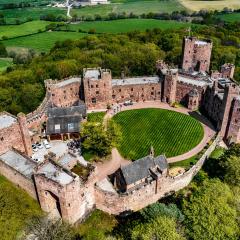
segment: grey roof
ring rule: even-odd
[[[154,158],[150,156],[147,156],[141,159],[137,160],[130,164],[126,166],[121,167],[121,171],[127,185],[134,183],[149,176],[150,174],[149,169],[154,167],[157,166],[162,170],[167,169],[168,167],[168,165],[166,157],[163,155],[157,156],[159,157]]]
[[[13,123],[17,122],[16,118],[12,116],[11,115],[6,113],[2,113],[2,115],[0,112],[0,129],[6,128],[11,126]]]
[[[116,86],[129,85],[144,84],[157,83],[159,82],[159,78],[158,76],[155,76],[151,77],[137,77],[131,78],[117,79],[113,79],[112,82],[112,86]]]
[[[65,85],[71,84],[77,82],[81,82],[81,78],[77,77],[72,77],[74,78],[70,78],[59,82],[55,84],[55,86],[60,87],[67,86]]]
[[[87,69],[85,73],[84,74],[84,78],[88,78],[92,79],[97,80],[100,78],[101,74],[100,70],[98,69]]]
[[[48,108],[47,116],[48,115],[46,134],[47,132],[48,136],[49,134],[68,133],[75,132],[79,132],[80,130],[80,123],[82,119],[82,117],[86,117],[86,106],[85,104],[81,104],[81,105],[69,107],[61,108],[56,107],[50,108]],[[55,125],[60,125],[60,128],[58,129],[55,128]]]
[[[188,95],[191,96],[198,96],[198,92],[197,89],[192,89],[189,93]]]
[[[196,86],[203,87],[208,85],[212,82],[208,82],[205,80],[196,80],[186,76],[180,75],[178,77],[178,81],[182,82]]]
[[[29,178],[33,175],[34,171],[34,169],[36,166],[38,164],[29,159],[25,157],[19,153],[12,150],[10,150],[0,156],[0,160],[4,161],[3,162],[11,167],[22,174]]]
[[[74,180],[75,179],[64,171],[60,169],[53,164],[51,163],[47,163],[37,172],[40,173],[44,174],[47,178],[52,179],[52,180],[64,185],[67,184],[68,184]]]

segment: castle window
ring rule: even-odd
[[[55,96],[55,94],[52,94],[52,96]]]
[[[144,90],[143,87],[142,90]]]
[[[160,96],[160,91],[158,93]]]
[[[131,88],[131,91],[133,91],[133,88]]]
[[[143,97],[144,97],[144,94],[140,95]]]
[[[98,84],[97,83],[96,88],[98,88]]]
[[[96,91],[97,96],[99,93],[99,91]]]
[[[135,95],[130,95],[131,98],[135,97],[133,96]]]
[[[92,98],[92,103],[96,104],[94,103],[96,103],[96,98]]]
[[[3,139],[5,138],[1,137],[1,141],[5,140]]]
[[[106,87],[106,84],[104,82],[104,87]]]
[[[66,90],[62,91],[65,93],[66,93]]]
[[[151,95],[154,95],[154,92],[151,92]]]
[[[154,87],[152,87],[152,90],[154,90]]]
[[[114,100],[116,96],[114,95],[112,95],[112,97]]]
[[[55,124],[55,133],[60,133],[60,124]]]
[[[91,85],[91,89],[92,88],[95,86]]]
[[[69,89],[72,91],[72,88]]]
[[[121,96],[121,98],[124,98],[124,96]]]
[[[121,92],[121,89],[119,89],[119,92]]]
[[[240,108],[237,108],[237,111],[240,112]]]
[[[68,206],[70,207],[71,206],[69,202]]]

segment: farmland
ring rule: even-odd
[[[10,58],[0,58],[0,72],[4,71],[8,66],[12,65],[12,59]]]
[[[167,110],[159,109],[141,109],[139,110],[130,110],[121,112],[114,116],[114,121],[119,124],[122,130],[123,139],[119,147],[119,150],[123,157],[134,160],[138,159],[149,154],[150,147],[153,146],[155,150],[155,155],[166,154],[167,157],[177,156],[188,151],[197,145],[203,137],[204,132],[200,123],[195,119],[189,116],[179,113]]]
[[[228,14],[224,14],[217,16],[219,18],[225,21],[229,22],[233,22],[238,21],[240,22],[240,12],[236,12],[234,13]]]
[[[240,1],[238,0],[217,0],[213,1],[209,0],[210,1],[202,0],[203,1],[195,0],[179,0],[179,3],[183,5],[186,9],[188,9],[192,11],[198,11],[202,9],[213,10],[222,10],[226,7],[234,9],[239,9],[240,7]]]
[[[12,39],[7,40],[3,41],[6,47],[16,47],[31,48],[37,51],[41,52],[45,52],[50,50],[54,45],[56,41],[63,41],[69,39],[78,39],[83,37],[87,34],[82,33],[72,32],[67,33],[63,32],[43,32],[45,33],[41,33],[29,36]]]
[[[143,31],[147,29],[159,28],[163,30],[170,29],[186,28],[190,26],[190,24],[189,23],[185,23],[174,21],[159,20],[151,19],[125,19],[123,20],[103,21],[85,22],[78,24],[76,24],[68,25],[68,29],[73,31],[77,31],[80,29],[84,31],[88,31],[91,29],[95,29],[97,33],[121,33],[128,32],[136,30]]]

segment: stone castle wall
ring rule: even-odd
[[[129,100],[135,101],[135,102],[160,100],[161,92],[161,87],[160,83],[150,83],[148,84],[143,84],[127,85],[113,86],[112,91],[112,95],[113,101],[119,103]]]
[[[191,182],[193,178],[198,172],[201,168],[205,161],[210,155],[215,148],[219,140],[218,136],[212,144],[206,151],[197,163],[193,167],[183,174],[176,177],[170,177],[164,178],[158,182],[154,181],[150,184],[144,186],[138,190],[136,190],[129,194],[124,195],[111,192],[105,191],[96,186],[95,192],[96,204],[96,208],[109,213],[117,215],[121,213],[128,212],[137,211],[155,202],[164,197],[185,187]]]
[[[6,164],[4,162],[0,161],[0,174],[6,177],[6,178],[17,186],[21,188],[26,191],[29,195],[35,199],[37,199],[36,191],[33,179],[28,178]]]

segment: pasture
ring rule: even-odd
[[[188,28],[191,24],[190,23],[186,23],[174,21],[161,20],[149,19],[121,19],[123,20],[101,21],[88,22],[84,22],[77,24],[72,24],[67,26],[69,30],[77,31],[80,29],[87,32],[91,29],[95,29],[97,33],[123,33],[137,30],[141,31],[145,31],[147,29],[159,28],[163,30],[170,29]]]
[[[217,17],[227,22],[233,22],[237,21],[240,22],[240,12],[236,12],[234,13],[226,14],[218,15]]]
[[[3,36],[8,38],[12,38],[31,34],[36,33],[40,30],[45,30],[45,27],[51,23],[44,21],[31,21],[33,22],[28,22],[23,24],[17,25],[12,25],[0,26],[0,38],[1,40]]]
[[[139,15],[144,13],[146,14],[150,12],[157,13],[161,13],[165,12],[170,13],[174,11],[180,11],[186,9],[176,0],[161,1],[157,0],[145,1],[138,0],[134,1],[128,1],[120,1],[116,3],[112,3],[107,5],[103,5],[89,6],[78,9],[73,9],[71,12],[72,15],[76,14],[79,16],[90,17],[96,15],[106,16],[111,13],[120,13],[124,12],[127,14],[131,13],[137,14]]]
[[[10,58],[0,58],[0,72],[4,71],[8,66],[12,65],[12,59]]]
[[[238,0],[208,0],[210,1],[204,0],[178,0],[180,4],[186,8],[192,11],[198,11],[203,9],[210,10],[223,10],[225,7],[235,9],[239,9],[240,7],[240,1]]]
[[[168,157],[176,156],[184,153],[190,150],[200,143],[200,142],[203,137],[204,133],[202,125],[195,119],[187,115],[172,111],[161,109],[140,109],[138,110],[134,110],[124,111],[117,114],[113,118],[116,123],[120,125],[123,135],[123,139],[118,148],[122,156],[128,159],[135,160],[143,157],[149,154],[150,147],[153,146],[155,150],[155,155],[165,154]]]
[[[75,40],[83,37],[87,35],[83,33],[71,32],[68,33],[64,32],[43,32],[45,33],[41,33],[29,36],[6,40],[3,41],[4,45],[9,48],[9,47],[13,47],[30,48],[35,50],[39,52],[44,52],[48,51],[54,46],[55,42],[59,41],[63,41],[69,39]]]

